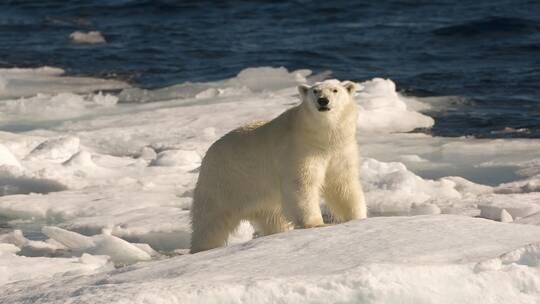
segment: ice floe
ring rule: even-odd
[[[297,231],[252,240],[253,228],[245,221],[228,241],[232,246],[195,255],[186,255],[190,239],[189,209],[200,162],[210,144],[225,133],[247,122],[270,119],[299,102],[295,85],[320,79],[307,70],[289,71],[283,68],[250,68],[229,79],[204,83],[185,83],[154,90],[135,88],[120,81],[66,76],[60,68],[0,69],[0,256],[0,284],[4,284],[0,302],[62,303],[66,301],[96,303],[151,301],[164,303],[267,302],[277,299],[284,303],[313,302],[430,303],[480,302],[488,298],[523,304],[538,298],[538,245],[540,241],[539,213],[540,140],[530,139],[505,139],[443,138],[410,131],[432,127],[434,120],[423,112],[445,109],[448,99],[407,97],[397,92],[393,80],[377,78],[360,83],[356,98],[359,105],[358,136],[362,158],[360,170],[371,219],[317,229]],[[125,264],[136,264],[115,271]]]
[[[69,37],[73,43],[82,44],[101,44],[106,43],[106,41],[103,35],[98,31],[88,31],[90,32],[75,31],[69,35]]]

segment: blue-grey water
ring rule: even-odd
[[[522,0],[494,0],[464,1],[448,0],[328,1],[213,1],[105,0],[70,1],[66,0],[22,0],[18,1],[2,0],[0,4],[0,67],[30,67],[46,65],[62,67],[70,74],[108,77],[124,79],[140,87],[155,88],[183,82],[215,80],[233,76],[243,68],[257,66],[284,66],[289,69],[308,68],[318,72],[331,70],[336,78],[362,80],[374,77],[390,77],[406,94],[427,96],[454,95],[463,97],[464,102],[457,103],[445,111],[430,113],[436,120],[436,126],[428,132],[443,136],[473,135],[479,137],[540,137],[540,1]],[[107,44],[79,45],[70,43],[69,34],[77,30],[98,30],[105,36]],[[519,132],[497,132],[507,127],[523,130]]]

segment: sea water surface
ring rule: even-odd
[[[7,1],[0,2],[0,67],[34,67],[47,65],[64,68],[69,74],[119,78],[145,88],[156,88],[189,81],[193,82],[222,79],[233,76],[246,67],[265,66],[283,66],[289,69],[309,68],[316,72],[331,71],[336,78],[360,81],[375,77],[392,78],[406,94],[426,96],[458,96],[447,110],[430,113],[436,120],[436,126],[427,132],[442,136],[511,137],[540,137],[540,2],[528,0],[432,1],[412,0],[364,1],[190,1],[106,0],[71,1],[61,0],[39,1]],[[75,31],[100,31],[107,43],[83,44],[73,43],[68,36]]]

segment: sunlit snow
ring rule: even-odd
[[[0,172],[0,303],[294,303],[480,303],[536,303],[540,296],[540,228],[533,226],[540,224],[540,139],[509,139],[440,138],[410,131],[432,127],[435,121],[423,112],[444,110],[447,98],[416,98],[399,94],[393,81],[377,78],[360,83],[357,99],[360,109],[358,132],[362,162],[360,168],[370,219],[321,228],[295,231],[251,240],[253,229],[245,222],[230,239],[230,246],[192,255],[187,254],[190,236],[189,209],[200,162],[210,144],[229,131],[249,121],[270,119],[299,102],[296,89],[298,83],[318,81],[321,77],[306,70],[288,71],[283,68],[249,68],[230,79],[206,83],[186,83],[155,90],[140,89],[115,80],[63,76],[63,70],[48,67],[36,69],[0,69]]]

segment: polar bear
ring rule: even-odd
[[[311,86],[301,84],[298,88],[302,103],[289,109],[271,121],[251,124],[238,128],[223,136],[210,147],[201,164],[200,173],[194,192],[193,203],[191,211],[192,229],[191,252],[195,253],[224,245],[230,233],[234,231],[242,220],[249,220],[259,234],[266,235],[285,231],[291,228],[310,228],[324,225],[319,203],[321,193],[335,220],[342,221],[366,218],[366,206],[359,178],[358,147],[356,139],[357,106],[354,100],[355,84],[349,81],[328,80]]]

